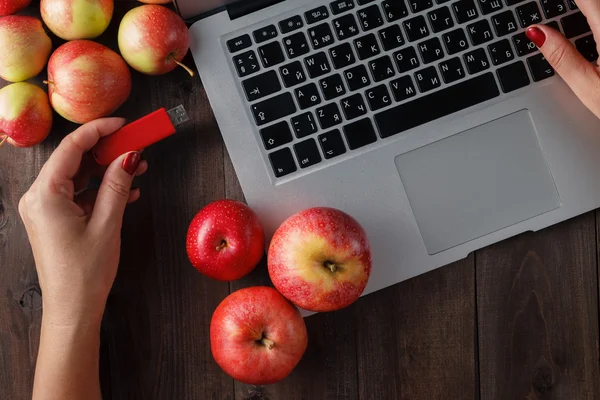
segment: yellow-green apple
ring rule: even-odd
[[[276,288],[288,299],[298,306],[307,310],[321,312],[337,310],[346,307],[359,298],[366,286],[370,275],[372,263],[370,247],[365,231],[354,218],[339,210],[328,208],[312,208],[298,213],[287,219],[278,229],[272,239],[268,253],[268,268],[271,279]]]
[[[11,82],[18,82],[27,80],[37,75],[43,70],[52,49],[52,45],[51,40],[44,30],[41,21],[33,17],[25,16],[11,16],[0,18],[0,50],[0,77]]]
[[[82,124],[98,118],[110,115],[127,100],[131,91],[131,76],[128,66],[118,54],[106,47],[95,42],[84,40],[66,42],[51,55],[48,65],[48,82],[50,100],[51,104],[58,114],[71,121]]]
[[[10,144],[19,147],[30,147],[42,142],[49,134],[52,124],[52,111],[49,104],[46,92],[42,89],[29,83],[20,82],[12,84],[0,89],[0,143],[6,141]]]
[[[114,4],[113,0],[41,0],[40,6],[42,18],[45,23],[52,32],[57,36],[65,40],[90,39],[96,38],[104,32],[110,23],[113,14]]]
[[[238,381],[254,385],[272,384],[282,380],[290,374],[302,357],[306,349],[308,340],[306,326],[298,310],[273,288],[267,287],[251,287],[234,292],[224,299],[212,316],[210,332],[211,351],[216,362],[225,372]]]
[[[119,27],[118,42],[120,52],[130,66],[140,72],[149,75],[160,75],[171,71],[178,65],[183,67],[193,76],[193,71],[181,63],[189,48],[189,35],[187,27],[179,15],[163,6],[155,5],[143,5],[129,11],[123,18]]]
[[[225,281],[231,281],[239,279],[252,271],[260,261],[264,254],[264,231],[256,213],[243,203],[231,200],[220,200],[212,203],[203,208],[194,218],[189,226],[186,243],[186,248],[189,260],[198,271],[214,279]]]
[[[13,14],[28,6],[32,0],[0,0],[0,17],[1,17]]]

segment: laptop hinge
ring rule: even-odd
[[[254,0],[252,1],[240,1],[227,5],[227,10],[231,19],[233,20],[252,13],[263,9],[275,4],[282,2],[286,0]]]

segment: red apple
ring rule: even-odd
[[[112,18],[114,7],[113,0],[41,0],[40,7],[42,18],[50,30],[57,36],[65,40],[90,39],[96,38],[106,30]]]
[[[54,109],[62,116],[70,121],[82,124],[98,118],[110,115],[127,100],[131,91],[131,77],[129,69],[121,57],[116,53],[104,46],[91,41],[79,40],[65,43],[56,50],[50,58],[48,66],[48,81],[50,101]]]
[[[131,67],[142,73],[150,75],[160,75],[171,71],[178,65],[182,66],[193,76],[193,71],[181,63],[189,48],[189,32],[182,18],[174,12],[162,6],[156,5],[143,5],[129,11],[123,18],[119,27],[118,40],[120,52]]]
[[[10,144],[19,147],[31,147],[43,141],[48,135],[50,131],[52,123],[52,111],[49,104],[47,95],[44,90],[34,85],[23,82],[12,84],[0,89],[0,143],[6,141]]]
[[[329,208],[313,208],[295,214],[282,224],[273,236],[268,253],[268,264],[269,274],[274,285],[285,297],[301,308],[312,311],[321,312],[338,310],[349,305],[359,298],[366,286],[370,275],[372,263],[369,243],[365,232],[356,220],[342,211]]]
[[[250,287],[230,294],[216,309],[211,320],[210,332],[211,350],[216,363],[229,375],[240,382],[255,385],[271,384],[280,381],[289,375],[301,359],[306,349],[308,340],[306,326],[298,310],[273,288],[267,287]]]
[[[28,6],[32,0],[0,0],[0,17],[1,17],[13,14]]]
[[[44,30],[41,21],[36,18],[25,16],[8,16],[0,19],[0,48],[3,49],[0,53],[0,77],[8,81],[15,82],[25,81],[39,74],[44,68],[52,49],[52,42]]]
[[[254,269],[261,259],[264,253],[264,231],[256,214],[247,206],[240,202],[229,200],[221,200],[212,203],[203,208],[195,217],[191,223],[188,231],[186,247],[189,260],[198,271],[214,279],[225,281],[230,281],[238,279],[246,275]]]

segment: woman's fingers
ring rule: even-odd
[[[596,38],[600,38],[600,2],[597,0],[576,0],[577,5],[586,17],[591,29],[593,33]]]
[[[590,110],[600,117],[600,76],[597,69],[582,56],[573,45],[559,32],[547,26],[541,25],[535,25],[530,27],[526,31],[527,37],[538,46],[546,59],[550,64],[571,88],[573,91]]]

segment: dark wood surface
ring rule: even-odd
[[[104,399],[306,399],[566,399],[600,399],[598,277],[598,214],[590,213],[536,233],[523,234],[470,255],[467,259],[362,298],[347,310],[308,317],[309,347],[298,368],[284,381],[273,386],[255,387],[235,382],[221,371],[210,355],[208,333],[212,311],[227,294],[242,287],[269,283],[264,261],[250,276],[230,284],[213,281],[198,274],[188,263],[184,244],[188,223],[201,207],[220,198],[244,199],[199,78],[191,78],[181,69],[164,76],[151,78],[133,72],[133,92],[129,101],[115,114],[134,120],[157,108],[184,104],[192,120],[176,135],[143,153],[150,165],[149,172],[135,183],[142,189],[142,199],[127,210],[123,232],[122,262],[108,303],[102,329],[101,376]],[[0,399],[20,400],[30,398],[41,322],[41,296],[31,252],[17,209],[17,203],[61,138],[76,127],[57,117],[51,136],[43,144],[31,149],[1,148],[0,157]],[[114,21],[99,41],[115,49],[118,20],[137,3],[117,2]],[[36,15],[35,4],[26,13]],[[33,81],[41,84],[42,75]]]

